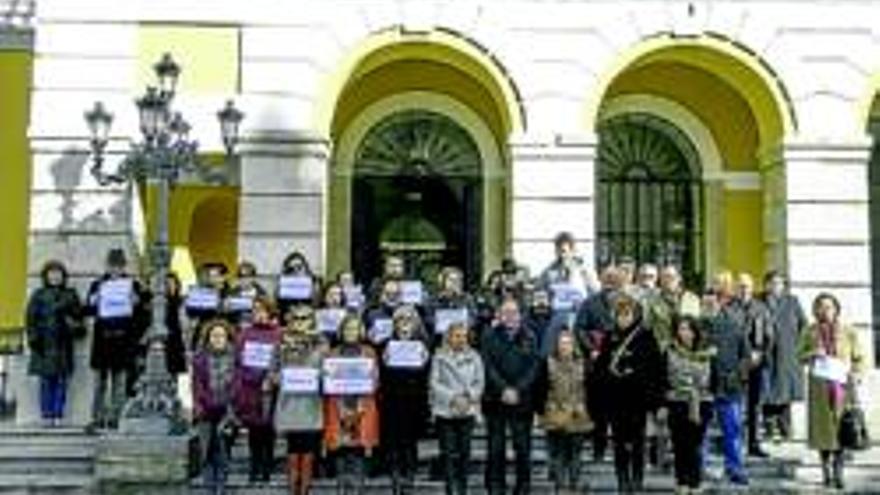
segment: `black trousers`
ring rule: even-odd
[[[608,444],[608,432],[610,424],[609,420],[606,415],[602,412],[597,411],[596,413],[590,413],[593,420],[594,427],[591,435],[594,461],[602,461],[604,459]]]
[[[412,485],[417,468],[418,456],[418,439],[407,435],[392,435],[386,437],[387,441],[385,454],[390,463],[391,473],[395,486],[406,485]]]
[[[615,471],[617,476],[620,491],[626,493],[638,490],[643,486],[645,458],[645,445],[647,412],[643,410],[618,410],[611,419],[611,425],[614,442],[614,449]]]
[[[357,495],[363,493],[366,475],[367,463],[364,449],[356,447],[343,447],[337,451],[335,457],[336,461],[337,491],[340,495]]]
[[[453,419],[437,418],[436,425],[443,463],[444,473],[444,480],[446,484],[446,495],[463,495],[467,494],[468,475],[471,451],[471,441],[474,424],[474,418],[457,418]]]
[[[250,474],[252,479],[257,479],[268,480],[274,468],[274,456],[275,432],[273,426],[251,426],[248,430],[248,440],[250,452]]]
[[[670,426],[674,456],[674,471],[677,485],[695,489],[699,488],[702,480],[702,447],[707,425],[712,412],[711,403],[707,402],[700,405],[700,416],[698,422],[694,422],[689,416],[689,405],[685,402],[676,401],[668,404]]]
[[[531,448],[533,416],[531,412],[525,412],[503,408],[486,415],[487,424],[489,457],[486,474],[486,484],[490,495],[502,494],[506,492],[505,472],[506,458],[506,442],[508,428],[511,433],[515,455],[516,478],[515,495],[529,493],[531,474]]]
[[[774,434],[774,431],[778,431],[781,436],[786,439],[790,437],[791,427],[791,409],[790,404],[765,404],[763,407],[763,413],[765,429],[766,434],[770,435]]]
[[[584,434],[549,430],[547,434],[547,438],[550,461],[550,474],[552,480],[558,488],[576,489],[578,483],[581,465],[581,455],[584,438]]]
[[[759,430],[762,395],[764,384],[764,367],[760,367],[749,372],[747,404],[746,403],[748,446],[750,450],[758,447],[760,442],[760,435]]]

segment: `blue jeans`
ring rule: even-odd
[[[64,414],[64,410],[66,402],[66,391],[67,385],[66,378],[62,376],[43,376],[40,381],[40,391],[41,411],[43,419],[61,419]]]
[[[742,449],[742,396],[720,397],[715,399],[715,408],[722,434],[722,448],[725,461],[725,470],[728,476],[745,476]]]

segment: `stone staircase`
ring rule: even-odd
[[[11,427],[0,427],[0,495],[52,494],[79,495],[96,493],[94,482],[94,456],[99,437],[85,435],[80,429],[48,429]],[[734,487],[723,481],[707,481],[705,493],[712,494],[744,493],[755,494],[811,494],[826,493],[819,484],[821,473],[817,457],[799,441],[767,446],[773,457],[766,460],[749,459],[748,468],[753,483],[746,489]],[[247,450],[242,436],[234,448],[231,474],[227,494],[286,494],[282,460],[285,446],[280,440],[276,447],[278,465],[270,483],[254,485],[247,482]],[[880,447],[870,451],[855,454],[847,469],[848,493],[861,494],[880,494]],[[604,462],[593,462],[588,448],[584,455],[583,486],[579,493],[616,493],[616,487],[610,455]],[[416,488],[418,494],[443,494],[443,483],[431,478],[429,465],[439,451],[435,440],[427,440],[420,444],[421,465]],[[545,440],[542,433],[536,432],[534,452],[533,494],[554,494],[547,477]],[[483,495],[482,478],[486,457],[486,440],[483,432],[478,432],[475,439],[470,484],[474,494]],[[673,475],[648,467],[645,493],[672,493],[674,486]],[[380,475],[370,479],[367,488],[369,494],[390,494],[390,479],[386,476]],[[334,480],[319,478],[313,491],[315,495],[336,494]],[[202,495],[209,493],[198,477],[190,483],[190,493]],[[709,460],[709,473],[721,474],[721,459],[713,454]]]

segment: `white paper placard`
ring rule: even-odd
[[[369,331],[369,337],[372,342],[376,343],[380,343],[390,339],[393,334],[393,320],[390,318],[376,318],[373,322]]]
[[[405,304],[420,305],[423,303],[424,295],[424,289],[421,281],[401,281],[400,285],[401,302]]]
[[[186,304],[187,308],[202,310],[218,310],[220,305],[220,297],[219,292],[214,288],[196,286],[191,287],[187,295]]]
[[[385,352],[385,361],[388,366],[394,368],[420,368],[424,366],[429,356],[426,347],[421,341],[413,340],[408,341],[402,340],[393,340],[388,342]]]
[[[569,283],[559,283],[551,285],[552,301],[553,310],[572,310],[583,301],[584,297],[583,291],[573,284]]]
[[[113,279],[102,282],[99,289],[98,304],[98,316],[101,318],[123,318],[132,316],[134,308],[134,298],[133,279],[127,278]]]
[[[346,306],[353,309],[359,309],[364,306],[366,300],[363,291],[362,286],[354,286],[343,289]]]
[[[279,298],[283,300],[307,300],[312,298],[313,292],[313,281],[311,277],[307,276],[282,276],[279,280]]]
[[[254,341],[245,341],[242,358],[242,362],[245,367],[260,369],[268,369],[271,364],[275,346],[273,344]]]
[[[228,311],[235,312],[247,312],[252,311],[253,307],[253,303],[254,299],[252,297],[244,296],[234,296],[228,298],[226,302]]]
[[[831,356],[823,356],[815,358],[812,369],[812,374],[819,378],[840,383],[847,383],[850,366],[844,361]]]
[[[374,375],[375,360],[368,358],[328,358],[323,361],[324,381],[324,393],[331,395],[364,395],[371,394],[375,390]]]
[[[328,334],[335,334],[338,332],[339,326],[343,318],[347,315],[346,309],[336,308],[334,309],[321,309],[316,312],[317,325],[320,332]]]
[[[298,367],[282,368],[281,379],[281,389],[283,392],[307,394],[313,394],[319,392],[320,388],[320,373],[319,369]]]
[[[450,326],[455,323],[464,323],[467,325],[469,321],[469,314],[467,308],[459,308],[455,309],[440,309],[436,310],[434,319],[435,321],[434,329],[436,334],[443,335],[447,333]]]

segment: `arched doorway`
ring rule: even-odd
[[[603,177],[602,161],[638,163],[639,154],[647,153],[669,157],[651,160],[671,163],[662,174],[650,160],[635,179],[627,176],[633,189],[654,191],[641,200],[637,226],[622,224],[630,237],[639,237],[638,247],[628,246],[623,253],[641,261],[678,262],[694,287],[723,268],[760,277],[767,269],[787,269],[784,164],[780,145],[796,126],[786,92],[769,67],[753,53],[726,39],[709,35],[685,39],[659,35],[648,38],[621,55],[613,69],[600,78],[601,92],[587,107],[600,141],[597,157],[597,188],[610,179]],[[603,192],[597,189],[597,237],[609,228],[602,224]],[[618,116],[639,116],[636,123],[621,124]],[[597,262],[610,255],[597,243]]]
[[[429,280],[443,265],[461,266],[469,283],[476,283],[481,277],[482,195],[482,167],[479,149],[469,133],[447,116],[425,110],[406,110],[389,115],[369,130],[359,145],[354,164],[352,220],[351,225],[351,264],[359,280],[368,280],[380,274],[382,257],[397,253],[405,258],[413,275]]]
[[[703,187],[699,157],[688,137],[670,122],[650,114],[632,113],[605,120],[599,127],[599,151],[597,161],[597,191],[596,206],[597,242],[596,255],[600,266],[625,257],[632,258],[638,263],[673,264],[680,267],[687,281],[692,284],[701,284],[706,276],[703,249]]]

